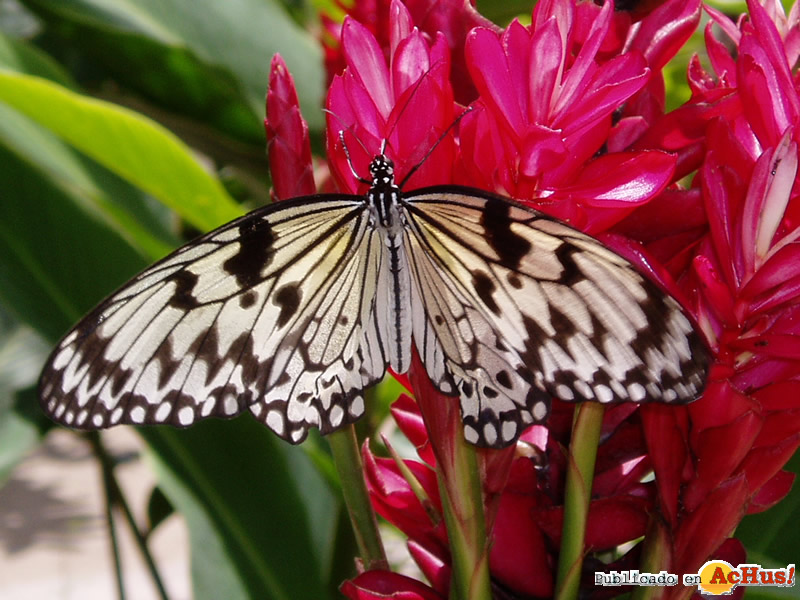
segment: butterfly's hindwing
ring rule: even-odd
[[[466,438],[475,444],[500,448],[515,440],[527,424],[545,420],[551,396],[564,400],[689,402],[703,389],[708,360],[704,345],[678,303],[639,273],[629,262],[604,247],[600,242],[544,215],[476,190],[434,188],[411,193],[404,198],[409,237],[409,253],[417,292],[412,298],[424,307],[415,320],[414,336],[429,375],[443,393],[454,384],[444,373],[451,374],[460,395]]]
[[[44,369],[39,392],[44,410],[58,422],[78,428],[104,427],[120,423],[166,423],[185,427],[206,416],[231,417],[248,407],[285,439],[298,443],[311,425],[328,431],[359,416],[363,410],[362,388],[382,378],[386,367],[371,305],[362,292],[375,290],[381,254],[374,230],[368,227],[363,197],[345,197],[341,199],[291,201],[258,210],[187,245],[142,273],[98,306],[61,341]]]
[[[250,406],[251,412],[274,431],[291,442],[298,443],[305,438],[309,427],[317,427],[324,435],[358,419],[364,412],[363,390],[384,377],[387,360],[378,327],[382,317],[374,308],[382,257],[380,236],[363,221],[356,230],[342,230],[337,233],[344,247],[336,248],[333,255],[322,249],[324,264],[309,265],[308,278],[322,278],[324,283],[312,282],[306,286],[311,293],[298,312],[288,335],[276,336],[277,345],[269,350],[275,358],[271,370],[274,375],[261,390],[261,397]],[[346,259],[333,259],[341,254]],[[365,213],[360,218],[366,220]]]

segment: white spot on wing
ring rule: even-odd
[[[344,415],[343,409],[340,406],[336,405],[332,407],[332,408],[329,414],[329,419],[333,428],[338,427],[342,423]]]
[[[532,411],[535,421],[542,421],[547,415],[547,405],[542,401],[538,401],[534,406]]]
[[[497,431],[495,427],[492,423],[485,423],[483,427],[483,436],[486,443],[490,446],[495,444],[497,440]]]
[[[283,416],[280,412],[276,410],[272,410],[267,414],[266,421],[266,425],[273,431],[277,434],[281,436],[284,434],[285,425]]]
[[[558,384],[556,387],[556,395],[562,400],[566,401],[570,401],[574,400],[574,394],[572,390],[568,386],[564,384]]]
[[[145,409],[141,406],[135,406],[130,412],[130,418],[133,423],[139,424],[143,422],[145,417]]]
[[[214,408],[216,404],[216,398],[212,397],[208,397],[202,405],[201,410],[201,416],[206,417],[210,415]]]
[[[55,370],[60,370],[67,365],[70,360],[74,355],[74,350],[70,347],[64,347],[54,356],[52,363],[52,368]]]
[[[585,398],[590,399],[594,399],[594,393],[590,386],[584,381],[580,380],[575,380],[574,385],[575,389]]]
[[[614,397],[612,390],[608,386],[601,384],[594,386],[594,389],[597,400],[603,403],[607,403],[612,401]]]
[[[349,412],[352,417],[359,417],[364,411],[364,401],[362,396],[356,396],[351,403],[349,408]]]
[[[505,421],[502,426],[502,436],[504,441],[508,441],[512,440],[515,436],[517,431],[517,426],[515,422],[511,421]]]
[[[646,391],[644,387],[639,383],[633,383],[628,386],[628,391],[630,395],[630,399],[635,402],[638,402],[644,400],[646,396]]]
[[[465,439],[469,442],[473,444],[477,443],[479,438],[477,431],[473,427],[469,425],[464,425],[464,433]]]
[[[159,422],[164,422],[169,415],[171,411],[172,407],[170,403],[164,401],[157,409],[155,415],[155,420]]]
[[[184,426],[190,425],[194,420],[194,411],[190,406],[185,406],[178,410],[178,419],[180,424]]]

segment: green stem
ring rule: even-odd
[[[350,425],[327,436],[332,452],[335,465],[340,478],[345,502],[363,563],[365,570],[376,569],[388,570],[388,564],[377,524],[377,520],[370,501],[364,477],[362,462],[354,427]]]
[[[464,441],[463,437],[452,440],[449,465],[440,464],[437,472],[441,498],[452,558],[452,580],[450,597],[454,600],[492,600],[489,569],[489,547],[484,518],[480,475],[475,448]]]
[[[651,520],[643,542],[643,547],[640,565],[640,572],[658,573],[662,570],[669,570],[669,560],[670,556],[669,545],[669,535],[657,513],[651,516]],[[664,589],[656,586],[634,586],[631,595],[631,600],[654,600],[663,594]],[[689,592],[693,592],[693,588],[686,588]]]
[[[575,600],[578,596],[584,548],[586,526],[590,501],[595,462],[602,424],[604,408],[602,404],[594,402],[584,402],[576,407],[571,438],[565,492],[562,540],[558,566],[555,596],[556,600]]]
[[[416,497],[426,512],[431,521],[431,523],[435,528],[442,521],[442,517],[438,512],[433,502],[422,485],[394,448],[386,437],[382,436],[383,441],[390,455],[394,461],[401,475],[408,484]]]
[[[131,532],[134,540],[147,566],[153,581],[162,600],[168,600],[168,596],[161,577],[152,555],[149,550],[146,539],[139,529],[132,512],[114,474],[114,461],[105,448],[97,432],[86,434],[101,465],[109,509],[115,506],[120,509]],[[115,549],[115,559],[118,560],[116,545],[116,541],[114,541]],[[115,534],[112,526],[111,531],[112,539],[115,540]],[[121,577],[121,570],[118,576]]]
[[[115,522],[114,521],[111,476],[110,471],[104,461],[100,459],[101,470],[105,500],[105,514],[107,527],[114,565],[115,579],[118,600],[125,600],[126,597],[122,574],[122,569],[118,538],[117,538]],[[98,454],[95,449],[95,454]]]

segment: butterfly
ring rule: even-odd
[[[526,427],[546,420],[553,397],[568,401],[688,403],[702,393],[710,360],[705,344],[680,305],[627,261],[593,238],[543,214],[502,197],[476,189],[452,186],[428,187],[404,194],[395,182],[392,161],[381,153],[370,164],[371,186],[366,195],[332,194],[289,199],[254,211],[191,242],[142,272],[99,304],[60,341],[45,365],[38,388],[43,412],[59,423],[79,429],[103,428],[119,424],[169,424],[183,428],[207,417],[232,417],[245,410],[291,444],[303,441],[312,426],[327,434],[357,420],[364,412],[364,390],[382,379],[389,367],[398,374],[408,371],[413,343],[436,389],[459,398],[466,441],[479,446],[501,448],[515,442]]]

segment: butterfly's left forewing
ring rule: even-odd
[[[363,198],[349,197],[293,200],[257,210],[189,244],[143,272],[99,305],[61,341],[45,367],[40,382],[40,400],[46,413],[60,423],[80,428],[106,427],[119,423],[189,425],[206,416],[231,417],[247,408],[283,438],[297,444],[313,425],[326,432],[361,415],[363,408],[362,388],[382,378],[386,362],[375,324],[374,308],[363,292],[376,288],[381,256],[374,230],[368,226]]]
[[[527,425],[547,418],[550,396],[565,400],[689,402],[698,396],[703,387],[708,363],[706,348],[678,303],[639,273],[628,261],[604,247],[600,242],[555,220],[492,195],[470,189],[442,188],[416,191],[403,199],[411,269],[415,342],[432,381],[445,393],[459,393],[466,439],[481,446],[502,447],[512,443]]]

